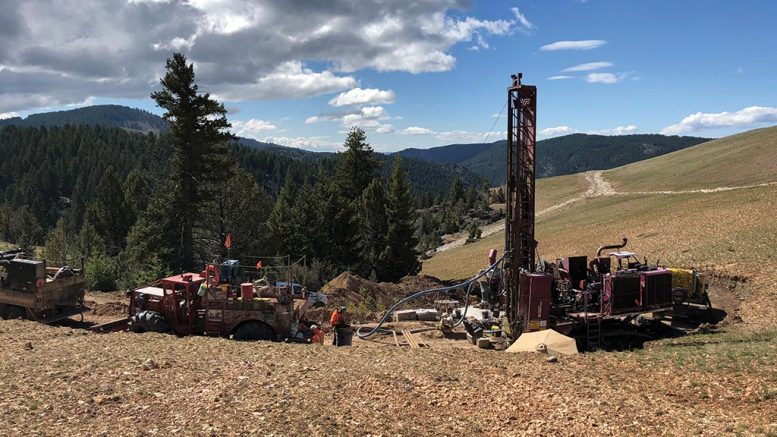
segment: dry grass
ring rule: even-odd
[[[777,181],[777,126],[768,128],[759,129],[705,143],[676,152],[628,165],[604,173],[604,177],[619,191],[641,191],[682,190],[728,186],[738,186],[773,182]]]
[[[587,199],[539,218],[537,228],[538,254],[550,260],[567,255],[594,255],[597,246],[619,242],[622,236],[630,237],[629,249],[648,257],[651,264],[658,259],[664,264],[712,269],[744,277],[750,280],[763,300],[743,308],[744,314],[774,325],[774,319],[766,316],[775,308],[774,299],[777,295],[777,220],[773,219],[777,207],[777,186],[708,194],[616,196]],[[499,233],[472,244],[438,254],[424,262],[422,273],[444,279],[460,279],[473,275],[486,264],[486,254],[490,248],[503,249],[504,233]]]
[[[578,174],[539,179],[537,182],[536,199],[536,210],[541,211],[547,208],[579,196],[589,188],[584,173]]]

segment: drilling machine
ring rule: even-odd
[[[551,289],[552,276],[545,273],[537,273],[535,266],[536,241],[535,236],[536,137],[536,124],[537,90],[536,86],[521,84],[522,73],[511,76],[512,82],[508,90],[506,178],[505,261],[505,299],[507,318],[510,325],[510,332],[517,337],[522,331],[546,328],[552,300]]]
[[[658,265],[639,261],[634,253],[621,250],[628,242],[624,237],[622,244],[601,246],[589,264],[587,256],[574,256],[557,259],[555,263],[536,262],[535,218],[537,86],[521,84],[522,74],[511,75],[512,83],[508,89],[507,116],[507,164],[504,280],[501,298],[507,319],[510,336],[516,338],[523,332],[551,328],[566,334],[574,333],[588,349],[595,348],[602,342],[603,330],[609,329],[607,335],[630,336],[629,328],[644,321],[647,313],[664,314],[683,302],[677,300],[678,293],[672,288],[673,276],[671,271]],[[602,253],[607,249],[618,249],[614,252]]]

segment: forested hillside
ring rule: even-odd
[[[408,158],[413,158],[430,162],[456,164],[467,160],[487,151],[492,148],[494,143],[484,143],[480,144],[455,144],[425,149],[410,148],[402,150],[395,154]]]
[[[25,118],[16,117],[0,120],[0,127],[9,125],[26,126],[50,126],[83,125],[122,128],[139,131],[145,133],[151,132],[159,133],[168,129],[168,123],[157,115],[138,109],[117,105],[94,105],[70,110],[35,114],[31,114]]]
[[[0,202],[14,208],[28,208],[44,230],[51,229],[62,214],[72,215],[73,223],[80,223],[87,203],[94,197],[101,177],[108,166],[113,166],[119,179],[124,180],[132,169],[138,169],[151,185],[169,170],[170,150],[163,137],[150,134],[141,134],[114,128],[69,125],[64,127],[30,127],[8,126],[0,129]],[[257,149],[233,142],[230,153],[243,169],[253,176],[263,189],[273,198],[278,194],[288,174],[297,184],[314,180],[320,166],[326,174],[332,174],[337,161],[337,155],[305,152],[293,153],[281,153],[273,149]],[[471,173],[457,167],[407,159],[404,164],[412,190],[419,202],[432,202],[434,198],[446,196],[454,178],[458,178],[467,186],[479,185],[480,180]],[[379,171],[387,181],[392,169],[392,161],[387,156],[375,154],[382,164]]]
[[[565,136],[542,140],[537,143],[537,177],[549,177],[577,173],[592,170],[606,170],[683,149],[709,140],[705,138],[670,136],[656,134],[611,136],[580,134],[574,134]],[[486,179],[494,186],[505,183],[505,148],[506,142],[502,140],[493,143],[444,146],[421,150],[417,149],[407,149],[397,153],[403,156],[412,156],[432,162],[448,162],[464,167]]]

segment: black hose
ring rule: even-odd
[[[507,253],[506,253],[486,269],[480,272],[472,278],[462,283],[450,286],[420,291],[413,294],[402,299],[389,308],[377,325],[368,332],[364,334],[360,332],[364,327],[357,328],[356,335],[362,339],[366,339],[379,332],[384,334],[391,333],[391,330],[381,329],[381,327],[392,313],[399,307],[410,301],[429,294],[446,292],[467,286],[467,291],[465,299],[465,307],[461,319],[453,325],[454,327],[461,323],[465,318],[469,303],[469,298],[473,284],[480,278],[489,272],[493,271],[504,259]]]

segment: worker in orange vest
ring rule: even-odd
[[[311,331],[313,334],[311,338],[311,342],[313,343],[322,344],[324,343],[324,332],[316,325],[312,325],[311,327]]]
[[[330,325],[332,329],[334,336],[332,345],[339,346],[338,337],[338,329],[345,327],[345,321],[344,316],[345,308],[346,307],[342,306],[335,309],[332,313],[330,319]]]

